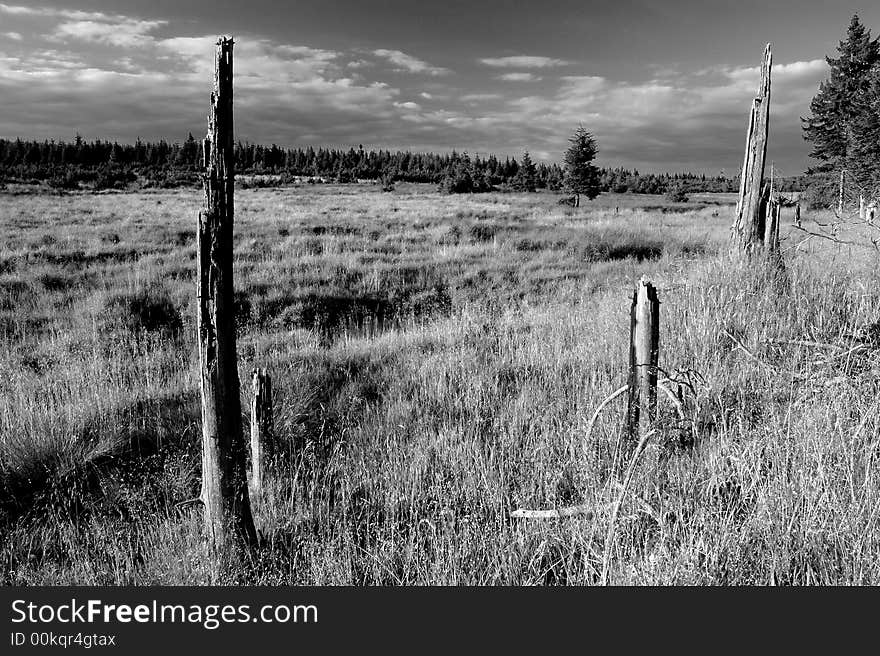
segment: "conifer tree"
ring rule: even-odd
[[[517,191],[532,192],[536,192],[537,169],[530,156],[529,152],[525,150],[519,168],[511,183],[512,188]]]
[[[575,206],[579,206],[581,193],[591,200],[599,194],[600,187],[599,180],[599,170],[592,163],[598,151],[598,147],[594,138],[586,129],[580,126],[569,140],[571,144],[564,154],[565,172],[565,188],[575,196]]]
[[[872,72],[880,62],[880,47],[877,40],[872,40],[870,33],[855,14],[851,20],[846,37],[838,46],[839,58],[825,57],[831,70],[829,78],[821,84],[818,92],[811,102],[811,116],[802,119],[805,139],[813,144],[811,156],[825,163],[824,170],[843,169],[858,163],[851,159],[855,139],[854,132],[855,125],[864,105],[865,97],[871,86]]]

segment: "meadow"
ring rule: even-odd
[[[868,228],[851,229],[844,244],[806,235],[782,221],[784,273],[732,259],[726,249],[734,207],[729,196],[701,196],[673,205],[658,197],[605,195],[578,208],[560,206],[554,193],[439,195],[429,186],[401,185],[391,194],[369,185],[306,185],[272,189],[239,189],[236,195],[236,279],[242,407],[250,406],[250,371],[266,366],[275,390],[275,441],[265,506],[257,518],[263,542],[249,567],[216,575],[201,535],[199,493],[200,431],[195,315],[195,227],[202,194],[195,190],[107,193],[32,194],[11,188],[0,194],[0,575],[3,584],[596,584],[605,572],[614,584],[879,584],[880,560],[877,386],[880,381],[880,275]],[[656,282],[661,300],[660,367],[683,385],[680,407],[662,396],[656,430],[622,491],[621,436],[626,400],[614,401],[592,422],[600,403],[626,382],[630,301],[634,284],[644,274]],[[596,515],[543,522],[511,519],[514,508],[547,509],[589,503]],[[804,213],[806,228],[828,215]]]

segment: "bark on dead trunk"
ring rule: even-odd
[[[764,188],[763,182],[769,126],[770,82],[772,59],[770,44],[766,45],[761,72],[761,80],[758,94],[752,103],[746,137],[746,143],[734,231],[734,238],[739,249],[744,252],[751,252],[762,245],[764,234],[764,218],[761,213],[762,199]]]
[[[253,372],[252,384],[251,441],[250,493],[254,514],[259,515],[262,510],[264,498],[263,489],[268,459],[270,455],[273,424],[272,389],[270,377],[265,369],[258,369]]]
[[[211,100],[208,134],[204,143],[204,209],[199,215],[198,238],[198,320],[202,423],[202,497],[207,535],[216,554],[234,558],[242,547],[250,547],[256,543],[256,535],[249,501],[246,468],[246,448],[243,436],[235,333],[233,267],[234,175],[232,39],[222,38],[217,42],[214,85]]]
[[[643,277],[634,292],[631,310],[631,326],[629,388],[627,424],[627,434],[631,440],[637,440],[640,433],[646,432],[656,412],[659,350],[659,301],[655,287]]]

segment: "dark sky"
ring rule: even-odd
[[[740,166],[750,99],[757,89],[757,67],[765,42],[773,42],[774,60],[770,155],[783,175],[800,173],[809,163],[798,117],[807,114],[810,99],[828,72],[823,57],[834,52],[854,12],[871,28],[880,29],[880,3],[767,0],[726,2],[617,0],[613,2],[399,1],[156,0],[35,0],[26,4],[0,4],[0,137],[71,138],[78,132],[87,138],[176,140],[204,132],[215,35],[232,33],[236,38],[236,118],[238,139],[293,146],[312,145],[383,147],[519,155],[527,148],[538,159],[558,161],[571,131],[581,123],[596,135],[600,147],[599,164],[647,169],[737,173]]]

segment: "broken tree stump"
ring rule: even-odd
[[[764,238],[764,244],[768,252],[777,252],[779,244],[779,225],[781,213],[781,204],[777,201],[770,199],[767,205]]]
[[[644,434],[648,429],[656,414],[659,349],[659,301],[655,287],[643,277],[634,291],[631,309],[630,357],[628,391],[627,436],[636,442],[640,433]]]
[[[746,143],[735,222],[733,228],[733,238],[739,250],[743,252],[752,252],[762,246],[764,235],[764,217],[761,210],[764,186],[763,182],[769,126],[770,82],[772,63],[771,46],[767,43],[761,69],[761,79],[758,94],[752,102],[747,130]]]
[[[267,465],[267,461],[270,455],[273,426],[273,407],[271,378],[265,369],[257,369],[253,371],[252,384],[251,431],[250,488],[251,502],[255,513],[260,511],[263,505],[263,488]]]
[[[215,71],[207,138],[204,142],[204,209],[200,212],[197,238],[198,326],[202,427],[202,493],[206,533],[215,554],[235,558],[241,549],[253,546],[257,540],[248,493],[246,444],[243,435],[239,380],[237,366],[233,270],[234,176],[233,107],[233,42],[231,38],[219,38],[215,55]]]

